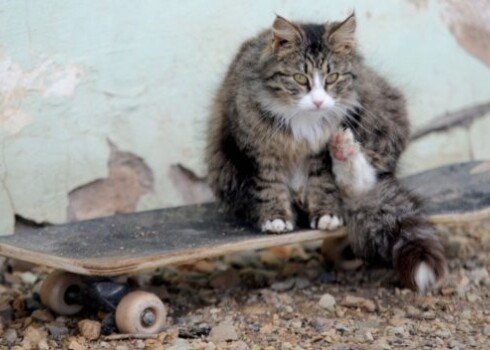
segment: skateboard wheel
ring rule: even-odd
[[[121,333],[136,334],[136,333],[145,334],[155,334],[160,332],[164,328],[166,321],[167,311],[165,306],[158,296],[154,294],[142,291],[136,291],[128,294],[121,300],[116,309],[115,318],[117,327]]]
[[[60,271],[55,271],[46,278],[42,284],[40,291],[41,302],[44,306],[61,315],[69,316],[78,313],[83,307],[82,305],[69,303],[66,299],[66,293],[71,290],[82,289],[83,287],[83,283],[80,277],[74,274]]]

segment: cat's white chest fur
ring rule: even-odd
[[[290,127],[294,138],[299,141],[306,141],[309,146],[314,153],[318,152],[324,147],[325,147],[331,135],[331,131],[325,124],[322,118],[314,116],[309,116],[305,117],[301,117],[293,118],[290,121]]]
[[[292,190],[296,192],[303,191],[306,186],[308,178],[308,166],[305,161],[303,161],[298,164],[292,171],[292,173],[289,180],[289,186]]]
[[[305,198],[306,189],[308,181],[309,166],[307,160],[303,160],[292,169],[289,180],[288,185],[292,194],[294,198],[297,203],[304,204]]]

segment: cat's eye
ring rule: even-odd
[[[332,74],[328,74],[326,78],[326,83],[328,84],[332,84],[338,80],[339,76],[339,74],[337,73],[330,73]]]
[[[299,84],[302,85],[306,85],[308,82],[308,80],[306,76],[298,73],[293,75],[293,79]]]

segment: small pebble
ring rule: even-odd
[[[295,284],[296,281],[295,278],[290,278],[284,281],[276,282],[271,285],[271,289],[278,292],[282,292],[287,291],[292,289]]]
[[[374,302],[368,299],[367,299],[360,297],[348,295],[348,296],[344,297],[341,302],[340,305],[344,306],[349,307],[361,308],[369,312],[373,312],[376,310],[376,306]]]
[[[237,342],[232,345],[232,346],[227,349],[231,350],[248,350],[250,349],[248,345],[243,341],[237,341]]]
[[[217,343],[220,342],[225,341],[236,340],[238,339],[238,335],[236,330],[232,323],[229,321],[224,321],[212,328],[209,337],[212,341]]]
[[[52,337],[56,339],[68,335],[69,331],[69,330],[63,323],[55,321],[55,322],[50,323],[45,326]]]
[[[11,344],[15,342],[16,341],[18,337],[17,332],[15,329],[9,328],[4,333],[2,337],[6,342]]]
[[[335,311],[336,300],[335,299],[333,296],[327,293],[323,295],[322,296],[319,301],[319,305],[325,309],[332,312]]]
[[[28,341],[31,345],[36,346],[41,340],[46,338],[47,335],[45,331],[42,330],[37,327],[31,325],[26,328],[23,333],[24,339]]]
[[[71,350],[84,350],[86,349],[85,345],[79,343],[79,342],[75,340],[71,340],[68,346],[68,349]],[[117,345],[116,350],[127,350],[127,346],[126,349],[118,349],[119,345],[118,347]]]
[[[162,350],[164,349],[169,350],[192,350],[194,349],[188,341],[184,339],[176,339],[172,345],[173,346],[171,346],[167,348],[162,348]]]
[[[81,335],[87,339],[90,340],[95,340],[99,338],[101,333],[101,322],[86,319],[78,322],[78,327]]]
[[[334,322],[331,320],[326,318],[320,317],[315,317],[311,322],[312,327],[318,332],[322,333],[323,332],[327,331],[333,327]]]
[[[374,338],[372,334],[370,333],[372,332],[366,331],[364,334],[364,338],[365,340],[370,342],[374,341]]]
[[[43,322],[50,322],[54,321],[54,317],[52,313],[49,310],[45,309],[36,309],[31,315],[31,317],[35,320]]]

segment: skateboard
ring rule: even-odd
[[[116,283],[111,277],[133,274],[171,264],[187,263],[191,261],[243,251],[304,242],[341,238],[345,236],[345,231],[341,229],[331,232],[302,229],[291,233],[275,235],[261,233],[221,211],[215,203],[141,212],[23,231],[11,236],[0,238],[0,255],[57,269],[44,280],[40,292],[41,302],[52,311],[64,315],[73,315],[85,307],[101,309],[114,314],[117,328],[123,333],[156,333],[165,327],[166,307],[156,295],[143,291],[131,291],[127,283]],[[427,214],[434,223],[445,224],[482,220],[490,217],[490,162],[469,162],[446,166],[406,177],[401,181],[409,188],[425,197],[428,201],[426,208]]]

